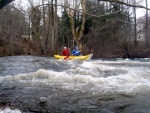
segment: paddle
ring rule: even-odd
[[[67,56],[63,59],[66,60],[70,57],[68,56]]]

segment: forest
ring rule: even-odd
[[[150,21],[148,4],[147,0],[38,0],[34,1],[32,0],[28,0],[28,7],[25,8],[16,4],[15,1],[8,4],[0,9],[0,56],[25,55],[52,56],[55,54],[62,54],[61,52],[64,46],[68,47],[71,51],[75,47],[73,46],[78,45],[83,55],[93,53],[93,58],[150,58],[150,29],[149,25]],[[137,10],[139,8],[146,11],[143,17],[137,18],[138,13]],[[1,4],[5,0],[0,0]],[[144,3],[144,6],[140,5]]]

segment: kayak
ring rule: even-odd
[[[94,55],[92,54],[88,54],[90,55],[86,55],[82,56],[83,55],[79,56],[70,56],[66,57],[68,56],[55,55],[53,56],[57,59],[66,59],[66,58],[70,60],[76,59],[83,60],[87,60],[92,59],[90,58]]]
[[[90,55],[86,55],[82,56],[83,55],[79,56],[70,56],[66,57],[68,56],[55,55],[53,56],[57,59],[67,59],[71,60],[76,59],[83,60],[87,60],[92,59],[90,58],[94,55],[92,54],[88,54]]]

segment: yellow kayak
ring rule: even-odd
[[[90,55],[80,56],[69,56],[67,59],[71,60],[76,59],[83,60],[87,60],[92,59],[90,58],[94,55],[92,54],[88,54]],[[62,59],[66,58],[66,56],[56,55],[53,56],[57,59]]]

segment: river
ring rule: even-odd
[[[88,61],[73,60],[67,61],[61,60],[57,60],[51,57],[21,56],[11,56],[7,57],[0,57],[0,104],[8,103],[16,108],[20,110],[21,113],[32,113],[36,112],[43,113],[150,113],[150,59],[148,58],[129,60],[131,59],[92,59]]]

